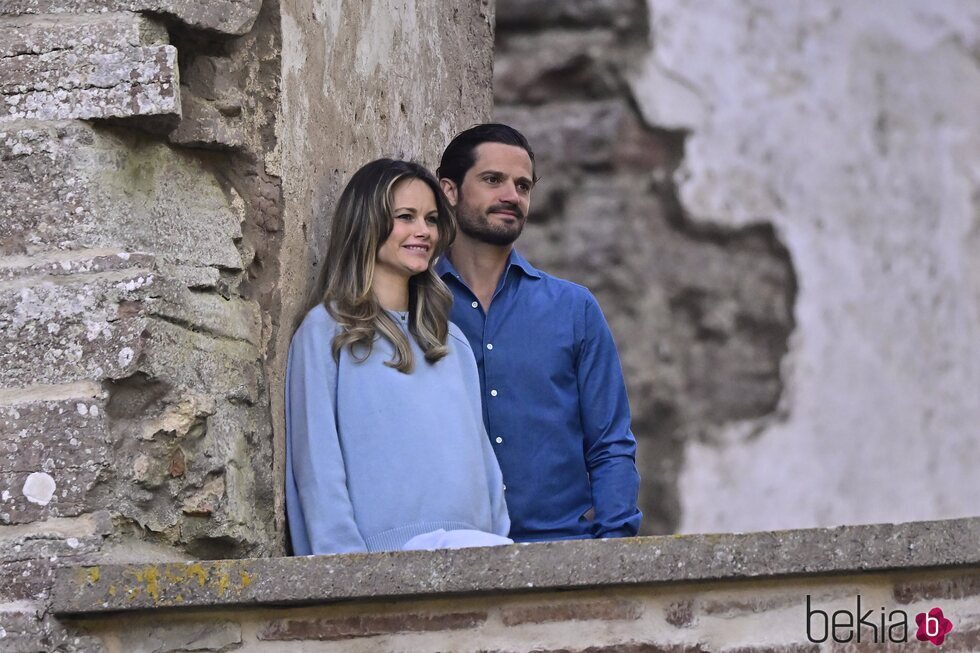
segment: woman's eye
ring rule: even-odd
[[[429,224],[433,225],[437,225],[438,223],[438,217],[434,215],[430,216],[427,216],[425,221]]]
[[[395,219],[400,220],[413,221],[415,217],[409,214],[400,214],[402,215],[397,215]]]

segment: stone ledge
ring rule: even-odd
[[[50,608],[59,615],[78,615],[159,608],[294,605],[356,600],[504,592],[574,589],[887,571],[970,566],[980,565],[980,517],[951,520],[738,534],[685,535],[598,541],[570,541],[515,545],[500,548],[232,560],[185,563],[109,565],[64,567],[57,572]]]

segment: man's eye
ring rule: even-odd
[[[525,192],[525,193],[530,192],[531,188],[530,184],[525,183],[521,183],[517,186],[520,191]]]
[[[499,177],[495,176],[488,176],[484,178],[487,183],[489,183],[494,184],[499,183],[500,179]]]

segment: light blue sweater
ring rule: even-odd
[[[429,364],[412,336],[408,335],[415,359],[415,370],[407,375],[383,364],[392,358],[393,346],[379,336],[369,358],[359,363],[345,346],[338,364],[332,357],[331,344],[338,327],[322,304],[311,310],[293,338],[289,352],[286,389],[287,460],[286,471],[286,509],[294,554],[300,555],[400,549],[410,538],[430,531],[472,529],[506,536],[510,526],[503,494],[502,477],[483,424],[478,373],[470,345],[456,326],[450,323],[449,354],[435,364]],[[392,313],[407,334],[406,314]]]

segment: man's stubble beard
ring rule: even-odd
[[[522,214],[512,226],[491,224],[487,214],[469,210],[466,206],[460,193],[456,214],[459,230],[464,234],[477,241],[496,246],[507,246],[513,244],[521,234],[527,217]],[[508,207],[509,210],[520,211],[515,207]]]

